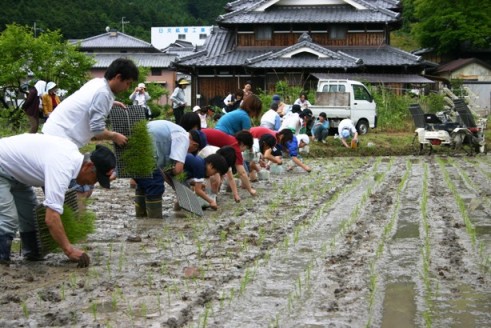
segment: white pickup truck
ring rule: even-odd
[[[331,128],[337,128],[340,121],[346,118],[350,118],[360,134],[366,134],[370,128],[375,128],[377,124],[376,104],[373,98],[367,89],[361,82],[348,80],[319,79],[317,87],[316,98],[315,104],[310,107],[315,118],[322,112],[326,113]]]

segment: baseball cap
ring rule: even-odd
[[[341,132],[341,137],[345,139],[349,137],[350,135],[350,130],[348,129],[343,129]]]
[[[139,83],[138,86],[138,88],[146,88],[145,84],[143,83]]]
[[[206,136],[202,131],[198,130],[192,130],[188,132],[190,133],[192,140],[199,144],[198,149],[199,150],[200,150],[207,146],[207,141]]]
[[[116,167],[116,158],[112,151],[108,148],[102,145],[97,145],[95,150],[90,154],[90,160],[94,163],[96,170],[97,179],[100,185],[105,188],[110,189],[110,182],[109,177],[107,174],[108,172]]]
[[[280,99],[281,99],[279,95],[274,95],[272,98],[273,101],[280,101]]]
[[[308,136],[305,134],[299,134],[297,137],[299,143],[302,142],[303,142],[307,145],[308,145],[310,140]]]
[[[194,106],[193,108],[193,112],[196,112],[201,110],[201,107],[199,106]]]

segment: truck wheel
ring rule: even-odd
[[[367,134],[367,133],[369,129],[369,125],[367,121],[365,120],[359,120],[356,127],[358,131],[358,133],[362,135]]]

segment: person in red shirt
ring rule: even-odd
[[[237,133],[233,136],[227,134],[219,130],[213,129],[202,129],[201,131],[206,135],[208,144],[213,146],[220,147],[229,146],[233,147],[236,153],[236,161],[235,166],[243,187],[245,189],[254,197],[256,194],[256,190],[252,188],[251,184],[244,166],[244,162],[242,152],[253,147],[253,135],[248,131],[244,130]],[[238,193],[234,189],[236,190],[235,181],[229,181],[231,188],[234,193],[234,197],[237,202]]]

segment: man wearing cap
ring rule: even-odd
[[[352,142],[356,143],[357,145],[358,141],[358,133],[351,119],[344,119],[339,123],[338,128],[339,138],[340,138],[343,145],[347,148],[351,148],[352,147],[348,144],[346,140],[351,137],[352,137]]]
[[[185,94],[184,89],[191,83],[184,78],[181,78],[176,82],[177,86],[174,90],[170,98],[172,104],[173,112],[176,124],[180,124],[181,119],[184,113],[184,110],[187,105],[185,98]]]
[[[286,104],[282,101],[281,102],[281,97],[278,95],[273,95],[272,99],[272,103],[276,103],[278,105],[278,109],[277,111],[280,116],[282,116],[286,113],[284,113]]]
[[[64,197],[71,180],[75,179],[79,184],[94,184],[98,181],[102,187],[110,188],[109,178],[116,164],[115,155],[106,147],[98,145],[92,153],[85,156],[80,153],[76,145],[65,138],[41,134],[24,134],[0,139],[0,263],[8,264],[10,261],[11,243],[19,227],[23,254],[27,260],[42,260],[37,242],[34,213],[34,208],[37,204],[36,196],[31,186],[44,186],[45,199],[43,204],[46,208],[46,224],[52,237],[59,245],[68,258],[73,261],[78,261],[80,267],[87,267],[90,262],[89,256],[81,250],[72,246],[65,233],[60,217],[63,212]]]
[[[327,137],[329,133],[329,121],[327,120],[327,116],[325,112],[321,112],[312,127],[311,131],[312,139],[321,142],[325,143]]]
[[[157,168],[154,171],[151,178],[135,178],[137,185],[135,191],[135,203],[136,217],[162,218],[162,196],[165,190],[163,172],[172,175],[178,175],[184,171],[184,165],[187,153],[196,153],[207,145],[206,136],[199,130],[191,130],[188,132],[180,126],[172,122],[164,120],[155,120],[147,123],[148,131],[153,140]]]
[[[151,111],[147,103],[151,98],[151,97],[146,90],[146,87],[144,83],[139,83],[138,85],[129,97],[130,100],[132,101],[133,105],[137,105],[141,106],[145,108],[145,114],[147,119],[151,119]]]

